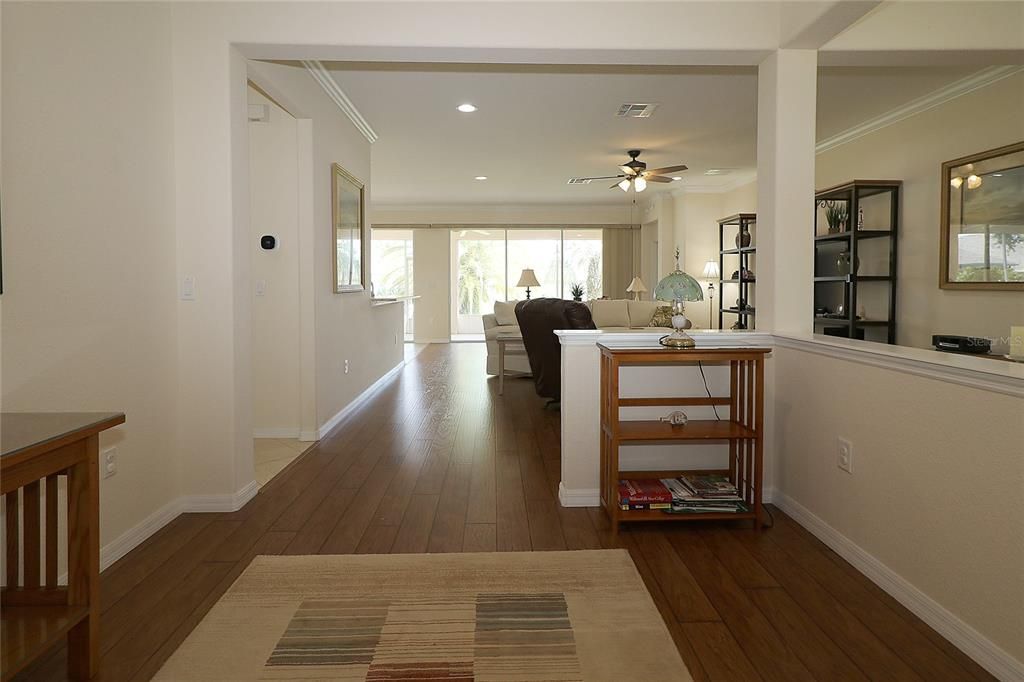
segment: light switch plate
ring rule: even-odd
[[[181,292],[181,300],[190,301],[196,299],[196,284],[195,277],[190,275],[184,277],[182,281]]]

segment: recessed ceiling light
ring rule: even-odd
[[[681,176],[673,176],[672,179],[674,181],[679,181],[683,179]]]
[[[475,178],[474,179],[478,181],[484,181],[488,179],[488,177],[486,176],[475,176]]]
[[[465,103],[458,105],[457,110],[463,113],[471,113],[477,111],[477,107],[470,103]]]

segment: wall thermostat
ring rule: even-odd
[[[261,248],[265,250],[272,250],[276,248],[277,244],[277,238],[272,235],[262,235],[260,242]]]

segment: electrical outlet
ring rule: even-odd
[[[117,473],[117,451],[116,447],[105,449],[102,454],[103,468],[103,474],[104,478],[109,478],[113,476]]]
[[[350,370],[349,361],[347,358],[345,361],[344,359],[344,374],[348,374]]]
[[[839,437],[837,440],[837,466],[838,468],[851,474],[853,473],[853,446],[851,442],[845,438]]]

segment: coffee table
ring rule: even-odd
[[[499,379],[498,388],[498,395],[503,395],[505,372],[505,359],[506,355],[527,355],[524,344],[520,333],[505,332],[507,333],[499,333],[495,338],[498,348],[498,375]]]

